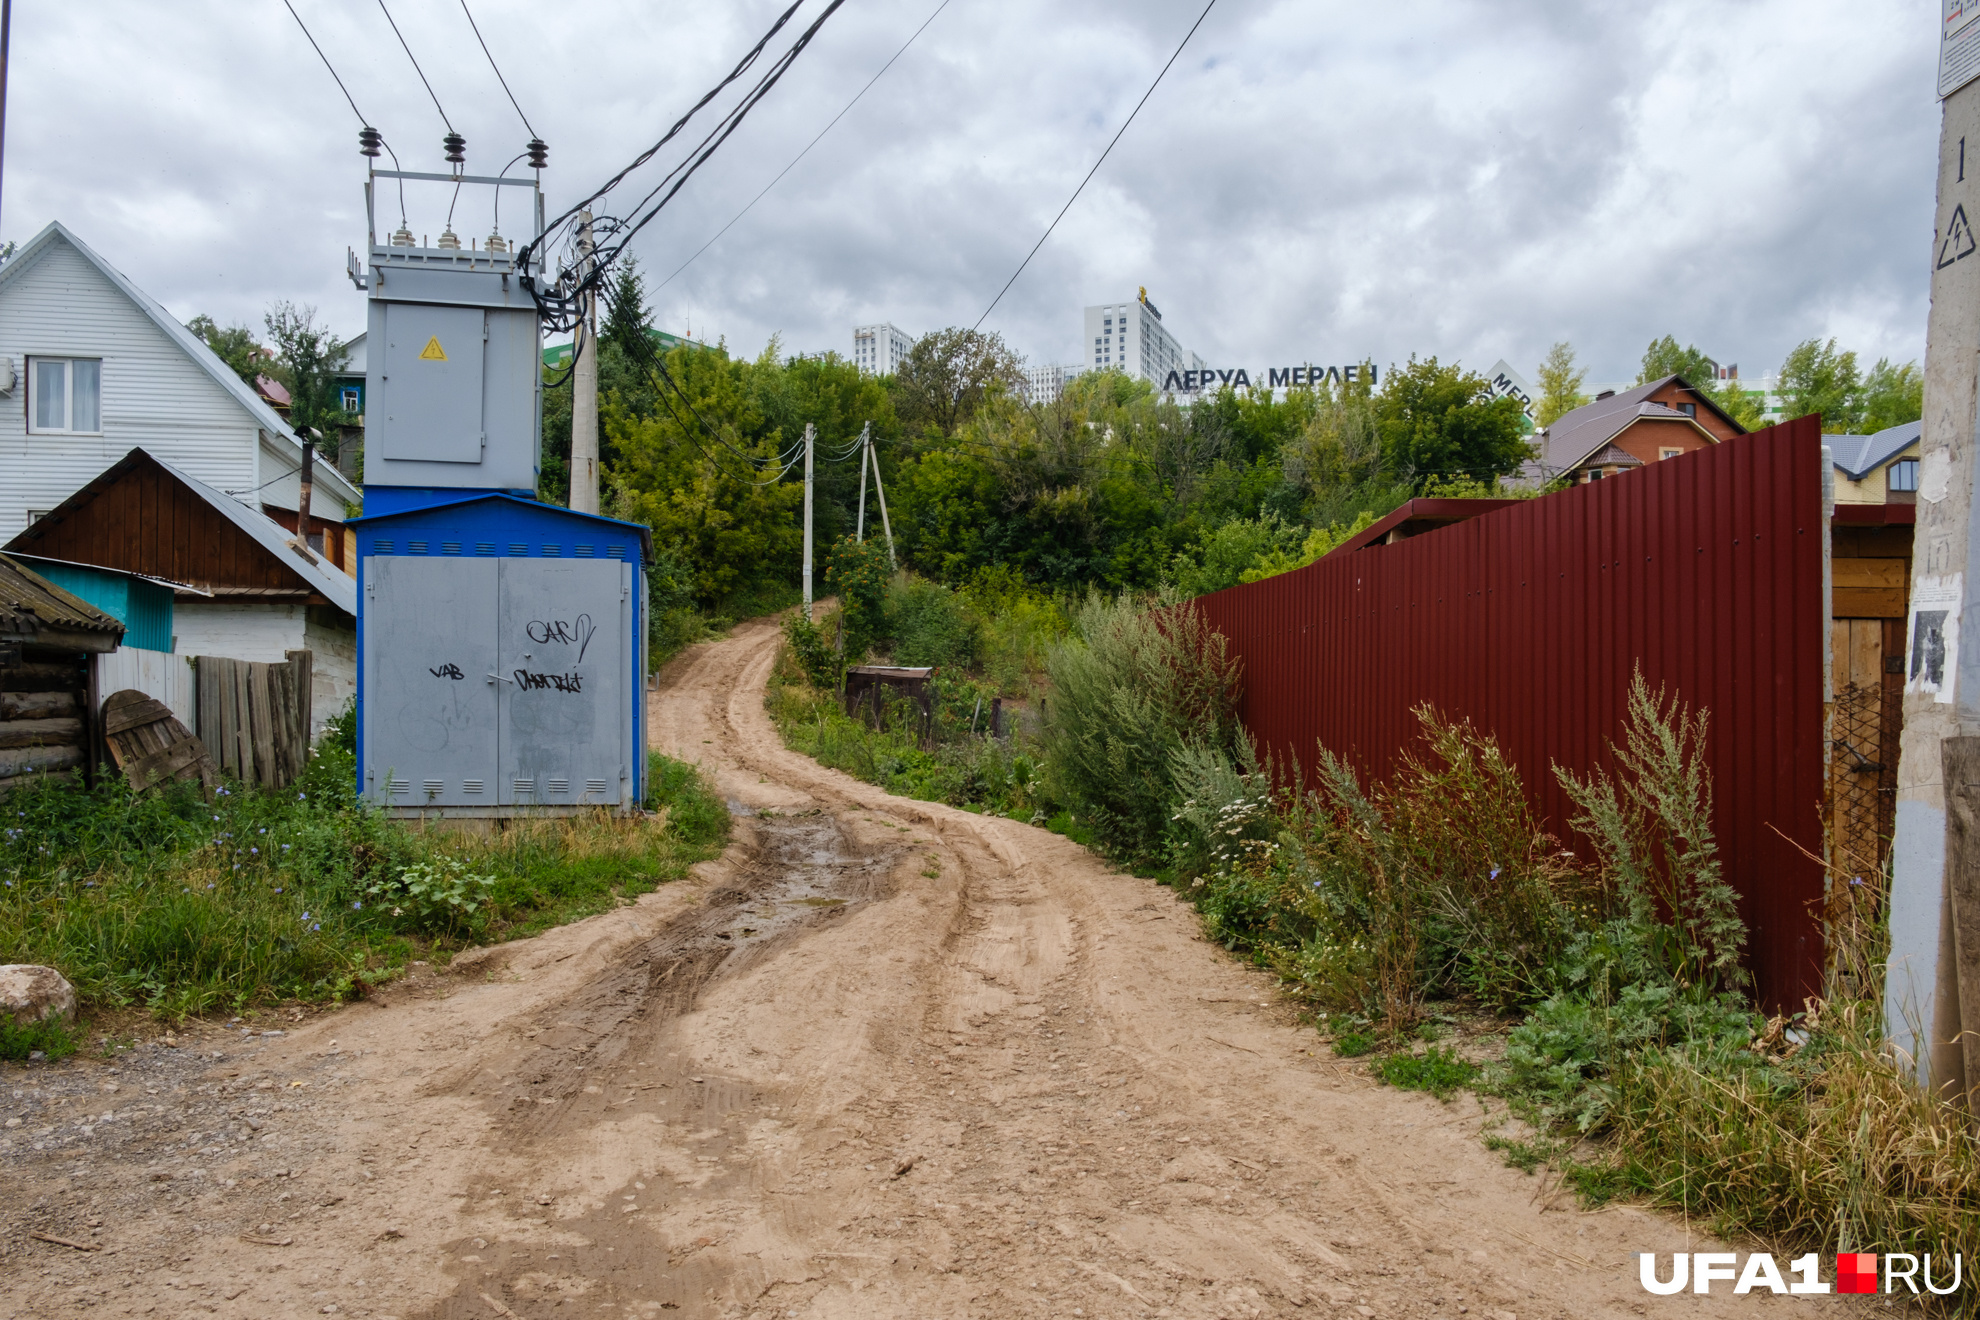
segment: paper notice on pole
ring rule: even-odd
[[[1912,592],[1905,693],[1929,694],[1940,704],[1953,702],[1962,596],[1962,574],[1921,576]]]
[[[1943,0],[1942,36],[1938,76],[1938,95],[1942,100],[1980,74],[1980,0]]]

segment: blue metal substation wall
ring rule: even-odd
[[[553,566],[617,561],[630,566],[631,590],[623,638],[625,757],[629,762],[629,790],[622,809],[644,800],[644,576],[651,554],[650,532],[644,526],[552,506],[502,493],[461,491],[443,502],[358,519],[349,524],[356,539],[358,576],[358,790],[383,805],[414,811],[447,795],[442,814],[491,815],[529,814],[531,807],[584,804],[547,801],[543,788],[531,783],[535,798],[509,809],[508,796],[522,779],[489,792],[489,770],[471,766],[476,751],[494,748],[495,728],[457,730],[457,743],[435,759],[440,777],[412,781],[419,767],[372,767],[372,716],[382,716],[379,658],[386,628],[431,647],[432,666],[423,654],[414,675],[433,674],[437,694],[479,698],[483,677],[446,663],[444,653],[481,646],[492,656],[503,609],[463,604],[476,583],[494,584],[507,566],[528,562],[537,577]],[[410,583],[423,574],[426,581],[463,585],[463,593],[442,592],[431,616],[382,612],[375,589],[382,583]],[[469,775],[470,793],[486,795],[488,810],[461,810],[459,775]],[[409,775],[401,796],[366,779],[380,772],[394,780],[401,769]],[[490,663],[486,683],[497,691],[513,681]],[[563,676],[523,675],[522,679],[561,685]],[[590,783],[582,778],[570,781],[546,780],[546,786]],[[603,618],[585,624],[611,636]],[[576,645],[564,652],[585,659],[585,647]],[[531,645],[520,637],[507,640],[510,647]]]

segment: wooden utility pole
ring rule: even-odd
[[[1968,644],[1974,617],[1980,507],[1976,507],[1976,421],[1980,421],[1980,259],[1974,223],[1980,211],[1980,5],[1948,6],[1942,16],[1938,91],[1942,107],[1925,365],[1921,447],[1905,664],[1904,711],[1893,844],[1885,1011],[1887,1036],[1922,1084],[1943,1094],[1962,1095],[1970,1086],[1961,1029],[1980,1030],[1980,1021],[1962,1020],[1962,981],[1968,1003],[1980,1007],[1980,921],[1974,885],[1953,883],[1957,868],[1979,866],[1980,758],[1969,740],[1980,734],[1980,647]]]
[[[803,555],[802,583],[805,618],[810,622],[813,617],[813,525],[814,455],[815,427],[807,422],[804,435]]]
[[[573,385],[569,507],[575,511],[593,514],[599,513],[598,343],[595,293],[588,290],[581,296],[579,324],[576,331]],[[580,271],[588,278],[593,265],[592,217],[588,208],[580,213],[579,241]]]

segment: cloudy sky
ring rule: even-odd
[[[1676,3],[1454,2],[1367,5],[1221,0],[1076,205],[986,323],[1034,362],[1080,361],[1080,307],[1148,291],[1183,344],[1224,367],[1436,355],[1484,369],[1501,356],[1528,373],[1551,341],[1571,340],[1595,381],[1631,379],[1646,341],[1668,332],[1758,376],[1808,335],[1833,336],[1868,359],[1922,355],[1934,186],[1936,7],[1927,0],[1685,0]],[[1201,9],[1201,0],[950,0],[919,40],[768,197],[651,300],[659,324],[755,354],[776,334],[787,350],[850,352],[852,325],[887,319],[911,333],[975,322],[1116,130]],[[277,298],[312,304],[339,329],[362,329],[364,302],[343,276],[345,248],[365,242],[357,121],[280,0],[28,0],[14,8],[0,237],[22,240],[59,218],[178,315],[253,322]],[[770,23],[771,0],[469,1],[524,110],[552,149],[545,182],[553,211],[588,191],[653,141]],[[656,286],[781,170],[933,11],[940,0],[848,0],[774,93],[634,247]],[[442,123],[374,0],[294,0],[362,108],[411,169],[440,169]],[[454,0],[387,0],[480,172],[495,172],[527,139]],[[410,227],[437,235],[448,199],[414,190]],[[455,217],[463,236],[488,232],[487,203],[474,198]]]

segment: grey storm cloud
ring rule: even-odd
[[[1725,0],[1639,4],[1442,2],[1361,6],[1221,0],[1084,194],[986,323],[1034,362],[1081,360],[1080,307],[1148,291],[1184,344],[1224,366],[1433,355],[1483,368],[1501,356],[1528,371],[1553,340],[1572,340],[1595,380],[1630,378],[1647,341],[1667,332],[1758,375],[1811,334],[1902,361],[1923,353],[1938,118],[1933,86],[1937,9],[1922,0]],[[742,129],[635,243],[660,325],[755,354],[775,335],[786,351],[849,350],[853,325],[888,319],[911,333],[976,321],[1131,109],[1202,7],[1194,0],[951,0],[910,50],[766,198],[676,278],[661,282],[779,172],[934,10],[939,0],[850,0]],[[20,241],[59,218],[176,313],[253,324],[279,298],[314,305],[340,330],[362,327],[363,299],[343,277],[345,250],[366,238],[356,120],[281,2],[83,3],[16,6],[0,235]],[[551,147],[547,205],[560,211],[650,144],[771,22],[775,3],[469,3],[524,110]],[[293,0],[357,100],[409,169],[441,169],[441,119],[373,0]],[[495,172],[528,138],[454,0],[395,0],[393,12],[469,151],[470,170]],[[412,230],[437,236],[451,197],[429,185],[407,194]],[[464,194],[454,222],[464,237],[489,232],[487,200]],[[397,199],[384,197],[380,230],[397,223]],[[515,236],[525,219],[513,202],[501,228]]]

